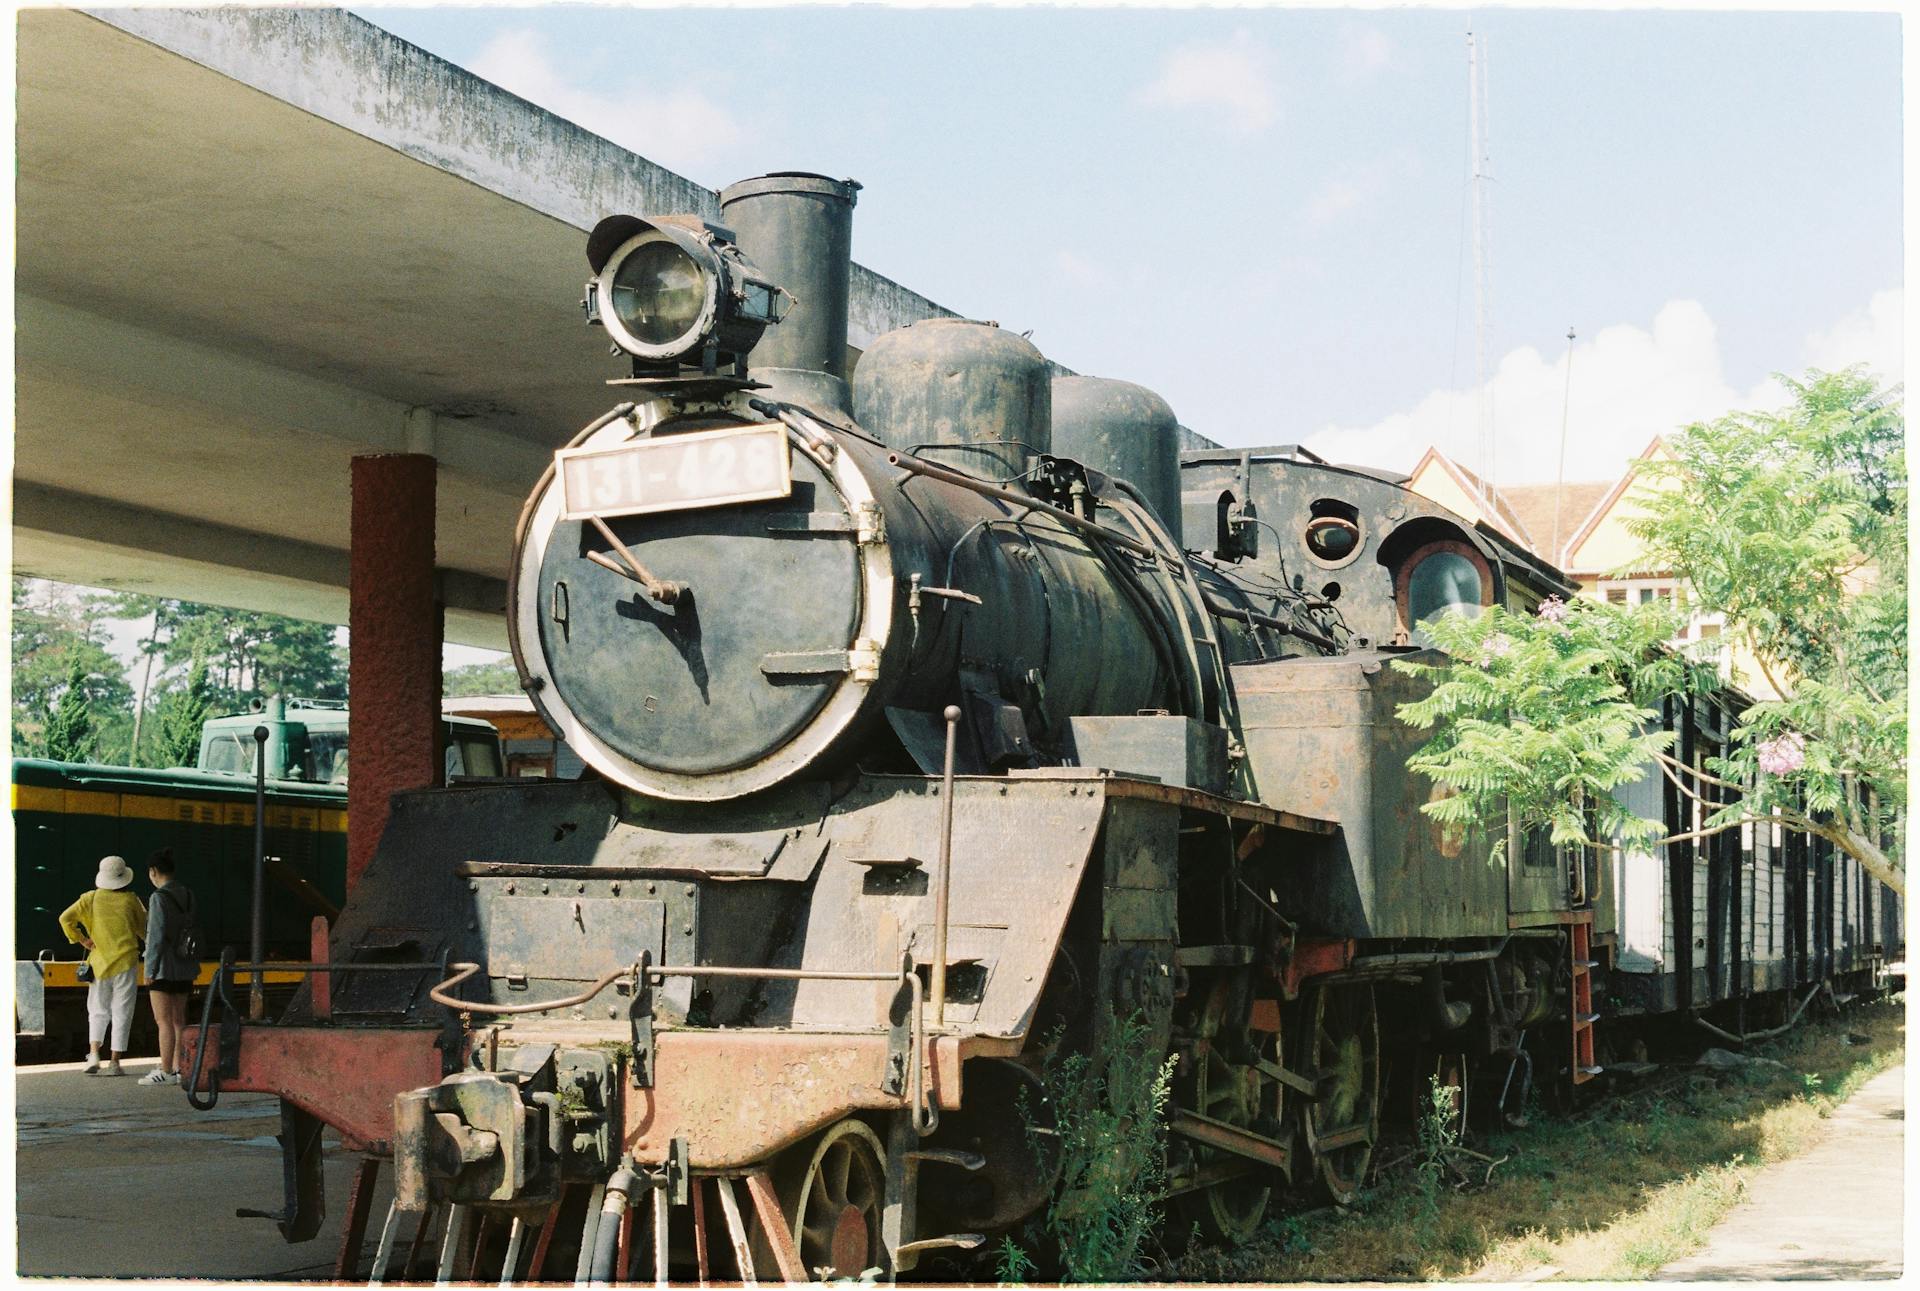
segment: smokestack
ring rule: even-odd
[[[751,376],[770,385],[774,398],[842,413],[851,413],[846,361],[850,287],[852,210],[860,184],[805,172],[779,172],[734,183],[720,192],[722,222],[732,230],[745,256],[796,299],[785,319],[767,331],[750,358]]]

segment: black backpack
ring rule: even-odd
[[[202,938],[195,917],[196,902],[189,896],[188,904],[184,905],[166,889],[159,889],[157,895],[166,898],[180,916],[179,926],[171,933],[170,944],[166,949],[176,958],[197,965],[203,952]]]

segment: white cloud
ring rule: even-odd
[[[1863,363],[1887,384],[1903,380],[1904,341],[1904,292],[1900,287],[1877,292],[1863,310],[1855,311],[1829,329],[1812,334],[1807,340],[1805,365],[1831,371]]]
[[[1167,53],[1156,79],[1139,93],[1140,101],[1149,105],[1220,110],[1223,123],[1242,133],[1254,133],[1271,125],[1277,116],[1272,51],[1243,28],[1225,40],[1192,42]]]
[[[1733,410],[1779,407],[1785,392],[1769,377],[1746,391],[1734,388],[1725,377],[1716,325],[1698,301],[1676,299],[1659,310],[1648,327],[1620,323],[1576,340],[1567,426],[1566,477],[1571,480],[1612,479],[1656,436]],[[1498,444],[1495,466],[1496,482],[1543,482],[1555,479],[1567,375],[1565,352],[1521,347],[1501,357],[1491,382]],[[1436,389],[1412,408],[1367,426],[1324,426],[1305,439],[1307,446],[1337,461],[1407,469],[1432,445],[1472,468],[1481,469],[1476,389]],[[1839,367],[1864,360],[1887,382],[1901,380],[1903,294],[1895,289],[1876,294],[1867,307],[1808,337],[1798,366]]]
[[[739,144],[746,133],[728,110],[697,90],[663,86],[639,76],[610,94],[581,89],[575,72],[565,71],[552,55],[545,37],[530,29],[506,30],[491,40],[468,66],[477,75],[584,128],[667,167],[682,171],[705,164]]]
[[[1348,181],[1336,179],[1323,184],[1308,201],[1303,212],[1303,219],[1309,227],[1318,228],[1329,224],[1359,207],[1365,195],[1360,187]]]
[[[1343,78],[1350,82],[1364,80],[1390,66],[1393,61],[1393,47],[1385,33],[1375,26],[1352,28],[1345,34],[1340,59],[1340,68]]]

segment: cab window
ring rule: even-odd
[[[347,753],[347,733],[342,731],[310,731],[308,737],[308,751],[309,757],[308,778],[315,783],[339,785],[347,783],[348,762]]]
[[[457,776],[497,778],[503,775],[495,742],[486,736],[456,734],[447,742],[445,772],[448,778]]]
[[[1423,647],[1433,644],[1421,625],[1444,613],[1460,613],[1475,617],[1493,600],[1492,574],[1483,556],[1467,543],[1443,539],[1418,548],[1402,563],[1396,582],[1396,608],[1404,637]]]

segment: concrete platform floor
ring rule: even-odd
[[[327,1218],[319,1237],[296,1246],[284,1243],[272,1221],[235,1218],[236,1207],[277,1211],[282,1198],[277,1099],[257,1094],[224,1095],[210,1113],[192,1109],[178,1085],[144,1086],[137,1081],[157,1064],[135,1059],[121,1078],[86,1077],[77,1063],[16,1069],[18,1274],[92,1279],[111,1277],[289,1281],[330,1279],[356,1158],[332,1150],[326,1160]],[[370,1227],[374,1238],[391,1199],[389,1173],[383,1169]]]
[[[1744,1201],[1715,1227],[1701,1251],[1661,1269],[1655,1278],[1670,1281],[1755,1280],[1846,1280],[1899,1278],[1903,1267],[1904,1067],[1896,1067],[1869,1080],[1855,1095],[1833,1111],[1826,1137],[1807,1153],[1759,1172]]]

